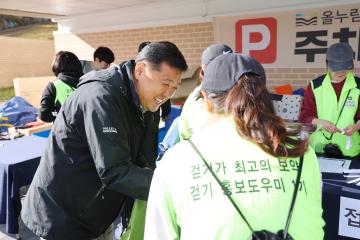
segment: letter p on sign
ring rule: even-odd
[[[277,32],[277,23],[275,18],[261,18],[257,19],[250,19],[240,20],[236,22],[236,51],[245,54],[249,55],[255,58],[261,63],[272,63],[276,61]]]

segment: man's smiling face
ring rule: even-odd
[[[149,62],[145,61],[141,61],[136,64],[134,72],[135,82],[135,87],[139,97],[142,108],[145,110],[153,112],[157,111],[160,106],[173,95],[179,86],[181,82],[181,71],[168,65],[166,62],[161,63],[159,69],[155,69]]]

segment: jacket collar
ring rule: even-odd
[[[345,81],[342,90],[342,92],[346,92],[350,89],[356,88],[357,86],[356,82],[355,81],[354,75],[352,71],[349,71],[344,81]],[[330,89],[333,89],[331,82],[331,76],[329,71],[328,71],[324,79],[325,86]]]
[[[78,85],[78,87],[91,82],[98,81],[103,82],[107,82],[114,87],[119,88],[120,92],[124,97],[130,104],[134,104],[134,106],[138,111],[141,118],[142,118],[143,112],[141,107],[139,98],[135,88],[134,81],[133,71],[135,66],[135,61],[133,60],[123,62],[117,66],[110,67],[104,70],[95,71],[91,71],[82,76]],[[114,91],[119,91],[117,90],[114,89]]]
[[[120,64],[120,72],[122,68],[123,69],[124,69],[126,73],[128,81],[128,85],[131,98],[132,101],[136,106],[139,111],[143,112],[140,102],[140,100],[135,88],[134,78],[133,71],[134,73],[135,63],[134,59],[129,61],[123,62],[124,63]],[[122,74],[124,75],[124,71]]]
[[[122,63],[119,66],[119,70],[118,68],[119,73],[122,77],[127,86],[128,91],[122,91],[124,95],[128,100],[134,104],[137,110],[138,114],[143,126],[145,126],[144,117],[144,112],[141,106],[139,97],[136,91],[134,83],[134,78],[133,74],[135,66],[135,62],[134,60],[130,60]]]
[[[57,79],[59,79],[68,85],[72,87],[76,87],[79,82],[79,77],[80,79],[81,75],[80,73],[72,72],[62,72],[58,74]]]
[[[119,71],[121,71],[125,81],[127,81],[128,89],[131,101],[133,102],[138,110],[139,111],[143,113],[142,107],[141,107],[139,95],[137,93],[135,88],[134,75],[135,61],[133,60],[129,60],[131,61],[127,61],[120,64],[120,68]],[[125,73],[126,75],[128,77],[125,77]]]

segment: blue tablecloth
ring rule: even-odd
[[[11,141],[0,141],[0,218],[0,224],[6,224],[6,231],[11,234],[15,234],[19,232],[18,219],[21,209],[20,195],[19,192],[20,187],[30,184],[36,171],[40,158],[44,151],[47,143],[47,138],[38,137],[36,136],[27,136]]]
[[[324,239],[329,240],[347,240],[360,239],[358,238],[354,238],[338,235],[339,229],[340,205],[340,198],[343,197],[358,200],[360,199],[360,186],[353,184],[348,184],[349,179],[346,179],[342,174],[326,173],[322,173],[323,183],[322,199],[323,211],[323,217],[326,223],[325,228],[325,235]],[[350,168],[360,168],[360,160],[353,160],[351,164]],[[360,214],[360,205],[358,206],[353,206]],[[355,216],[354,221],[360,221],[360,216],[357,216],[359,220],[356,220],[356,214]],[[360,224],[358,230],[360,233]]]

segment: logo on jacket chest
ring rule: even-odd
[[[114,127],[103,127],[103,133],[117,133],[117,129]]]
[[[346,101],[345,104],[346,107],[355,107],[355,103],[351,96],[349,96]]]

